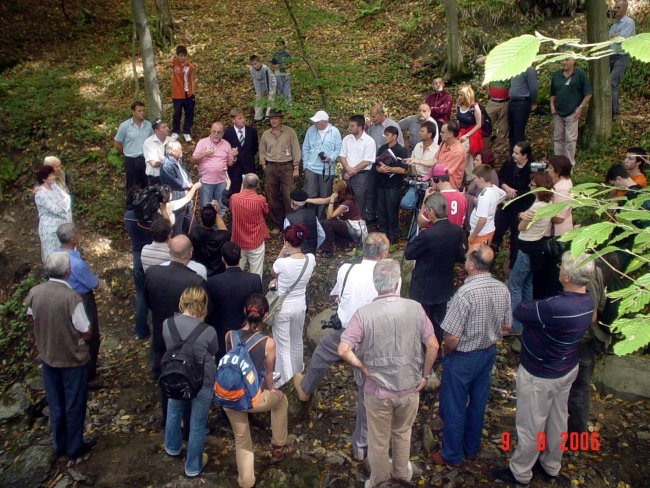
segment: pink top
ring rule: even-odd
[[[216,184],[226,182],[227,167],[232,164],[231,146],[224,138],[216,145],[209,136],[200,140],[197,144],[192,157],[197,157],[202,153],[211,148],[215,151],[211,155],[204,158],[199,162],[199,178],[202,184]]]
[[[554,186],[555,194],[554,192],[552,203],[555,203],[565,201],[569,199],[570,191],[572,187],[572,181],[568,178],[561,178]],[[555,236],[561,236],[573,229],[572,210],[570,206],[566,206],[557,216],[565,219],[563,222],[558,224],[554,224]]]

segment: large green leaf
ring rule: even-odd
[[[532,65],[539,50],[541,41],[532,35],[528,34],[513,38],[493,48],[488,55],[485,64],[485,74],[483,85],[485,85],[492,81],[507,80],[525,71],[528,67]]]
[[[561,241],[571,241],[571,251],[573,256],[577,257],[585,251],[596,247],[606,241],[616,226],[613,222],[603,222],[587,226],[576,228],[566,234]]]
[[[637,315],[631,318],[620,318],[614,321],[612,325],[612,329],[624,334],[624,339],[617,342],[613,348],[615,354],[620,355],[630,354],[650,343],[650,315]]]
[[[621,44],[621,48],[635,58],[646,63],[650,63],[650,33],[642,33],[625,39]]]
[[[629,286],[623,289],[608,293],[608,297],[622,299],[619,304],[618,316],[622,316],[628,313],[633,313],[641,311],[650,301],[650,273],[646,273],[637,279]]]

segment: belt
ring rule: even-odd
[[[277,161],[271,161],[267,160],[266,163],[275,164],[286,164],[293,163],[293,161],[292,160],[279,162]]]
[[[510,100],[513,101],[529,101],[530,99],[530,97],[511,97]]]
[[[138,154],[140,155],[130,156],[124,155],[125,158],[134,159],[140,158],[143,157],[143,154]]]
[[[509,98],[503,99],[497,99],[490,97],[490,100],[496,103],[501,103],[506,102],[510,99]]]

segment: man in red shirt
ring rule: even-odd
[[[439,130],[443,124],[450,119],[453,102],[453,98],[451,94],[445,91],[445,87],[444,80],[440,77],[434,78],[433,85],[434,91],[426,97],[425,101],[429,106],[431,110],[431,117],[437,122]]]
[[[256,192],[259,180],[256,174],[249,173],[243,176],[242,191],[231,196],[229,204],[232,216],[232,241],[239,245],[241,249],[241,258],[239,267],[243,270],[248,261],[250,266],[250,272],[258,274],[262,279],[265,250],[265,239],[269,237],[269,232],[264,218],[270,211],[265,197]]]
[[[183,126],[183,131],[185,142],[193,141],[190,132],[193,124],[195,104],[195,91],[196,76],[195,65],[187,59],[188,52],[185,46],[178,46],[176,49],[176,55],[172,61],[172,91],[173,113],[173,131],[172,138],[176,140],[180,131],[180,123],[182,111],[185,110],[185,118]]]
[[[450,184],[449,175],[443,164],[435,164],[430,173],[431,177],[430,184],[425,193],[424,202],[429,195],[437,191],[443,195],[447,204],[447,218],[450,223],[463,227],[466,215],[467,207],[467,201],[465,195],[456,189]],[[421,229],[429,227],[433,224],[426,214],[426,209],[424,203],[418,216],[418,225]]]

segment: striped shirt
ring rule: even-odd
[[[264,219],[269,212],[268,204],[265,197],[250,189],[245,189],[240,192],[233,195],[230,200],[230,208],[232,216],[232,241],[239,245],[242,250],[253,250],[260,246],[269,235],[269,232]]]
[[[521,355],[521,365],[532,375],[543,378],[559,378],[565,375],[578,364],[578,350],[583,336],[589,327],[593,316],[594,304],[590,293],[564,292],[556,296],[541,300],[532,300],[521,303],[514,311],[514,316],[523,323],[523,327]]]
[[[441,327],[445,331],[459,339],[457,350],[463,352],[486,349],[494,344],[502,338],[501,325],[512,323],[511,303],[509,291],[503,283],[494,278],[488,273],[480,273],[468,277],[452,298],[447,308],[447,312]]]

